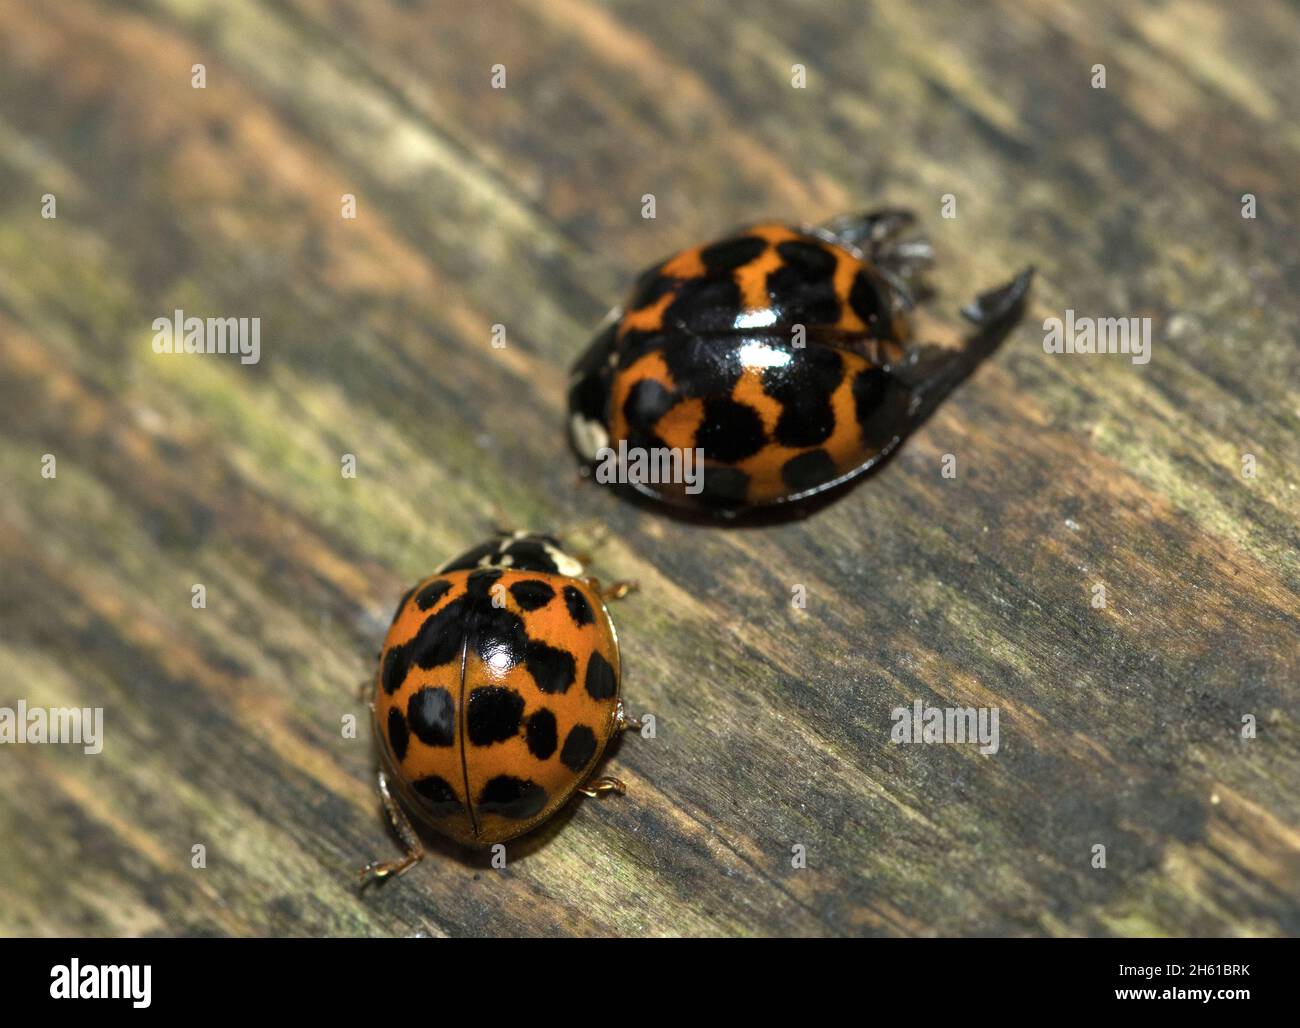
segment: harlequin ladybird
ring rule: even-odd
[[[837,486],[876,465],[997,342],[1019,313],[1033,273],[1028,268],[1005,286],[983,294],[962,312],[978,326],[970,338],[914,342],[915,296],[932,251],[924,238],[905,238],[915,219],[908,211],[882,210],[803,229],[763,223],[711,244],[688,249],[642,273],[624,307],[614,309],[573,370],[569,398],[570,436],[579,456],[592,464],[633,453],[699,455],[703,479],[693,491],[679,483],[625,475],[618,480],[657,500],[733,514],[747,508],[802,499]]]
[[[612,778],[588,779],[614,734],[638,724],[625,715],[620,698],[621,665],[616,633],[605,604],[632,589],[631,582],[602,588],[552,535],[502,533],[450,562],[412,588],[401,601],[385,639],[373,687],[372,716],[380,757],[378,791],[408,854],[399,861],[369,864],[361,873],[381,878],[402,872],[423,857],[423,848],[405,813],[427,827],[466,845],[490,845],[525,833],[556,813],[578,789],[588,795],[623,791],[622,783]]]

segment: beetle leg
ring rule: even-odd
[[[904,309],[910,309],[918,298],[927,293],[920,276],[933,262],[933,247],[924,235],[912,232],[918,220],[912,211],[888,208],[863,213],[840,216],[820,226],[817,231],[824,236],[829,235],[834,242],[857,251],[869,260],[888,281],[900,298]]]
[[[598,594],[603,601],[608,602],[621,599],[639,589],[639,583],[634,580],[623,580],[615,582],[607,586],[602,586],[598,578],[589,575],[584,580],[590,588]]]
[[[619,779],[609,776],[604,776],[592,780],[580,788],[576,791],[592,799],[610,792],[621,796],[626,793],[626,785]]]
[[[613,583],[600,591],[601,599],[607,601],[618,600],[639,589],[639,583],[634,580],[622,580]]]
[[[841,243],[856,247],[874,258],[880,249],[915,225],[917,219],[914,212],[897,208],[887,208],[866,212],[841,215],[818,227]]]
[[[389,790],[386,776],[381,770],[377,777],[377,783],[383,804],[392,825],[407,851],[401,860],[383,862],[371,861],[360,872],[360,878],[363,884],[370,880],[382,880],[391,876],[398,876],[423,859],[425,852],[418,836],[407,817],[393,798]]]
[[[615,718],[615,730],[620,733],[629,729],[639,731],[642,727],[642,722],[638,719],[630,717],[626,714],[621,698],[617,703]]]

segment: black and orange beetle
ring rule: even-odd
[[[915,301],[920,273],[932,260],[929,242],[908,235],[916,219],[907,211],[881,210],[802,229],[762,223],[723,240],[684,251],[642,273],[624,307],[614,309],[572,371],[569,399],[570,438],[580,457],[591,464],[611,459],[616,451],[689,452],[702,458],[703,474],[697,496],[678,483],[627,478],[626,483],[656,500],[733,515],[749,508],[800,500],[836,487],[875,466],[996,343],[1019,314],[1033,274],[1028,268],[1006,285],[982,294],[962,311],[977,326],[971,336],[917,339]]]
[[[411,589],[399,604],[383,646],[373,687],[372,718],[380,756],[378,792],[407,853],[401,860],[369,863],[361,875],[383,878],[403,872],[425,855],[409,818],[462,844],[486,846],[526,833],[557,812],[577,790],[589,796],[625,791],[619,779],[590,777],[612,736],[640,724],[625,715],[620,697],[621,665],[617,636],[605,602],[624,595],[635,586],[625,581],[604,588],[550,535],[503,532],[453,560]]]

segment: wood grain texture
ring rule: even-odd
[[[1300,635],[1297,179],[1300,15],[1284,2],[815,4],[546,0],[508,5],[334,0],[0,1],[0,704],[103,706],[106,744],[98,757],[64,746],[0,746],[0,931],[9,934],[1293,934],[1300,931]],[[565,372],[602,315],[648,262],[761,217],[808,221],[885,202],[920,210],[940,254],[933,311],[944,314],[1028,262],[1040,270],[1025,322],[879,474],[806,518],[730,530],[669,519],[579,482],[562,433]],[[399,851],[380,817],[369,732],[341,733],[403,588],[481,537],[497,508],[518,526],[608,525],[593,571],[643,585],[617,609],[629,710],[657,715],[657,739],[627,738],[608,761],[630,795],[575,804],[546,831],[512,847],[506,870],[442,850],[396,883],[358,893],[355,868]],[[262,361],[154,354],[151,322],[179,307],[192,314],[261,317]],[[1153,319],[1153,360],[1044,354],[1041,321],[1064,312]],[[923,702],[1000,709],[1001,750],[891,744],[891,708]],[[342,194],[356,194],[359,217],[340,218]],[[1257,195],[1258,218],[1241,218],[1241,194]],[[342,454],[357,455],[357,479],[340,476]],[[792,64],[807,65],[807,88],[791,88]]]

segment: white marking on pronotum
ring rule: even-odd
[[[486,555],[479,560],[478,566],[508,568],[512,567],[514,563],[513,556],[506,552],[510,546],[521,540],[534,537],[534,533],[527,530],[517,530],[503,537],[499,543],[496,553]],[[546,554],[555,565],[558,573],[568,577],[580,577],[585,569],[581,563],[557,547],[538,539],[539,543]]]
[[[599,460],[599,452],[609,446],[609,436],[604,426],[597,421],[588,419],[575,412],[571,418],[571,432],[576,447],[581,456],[592,462]]]
[[[583,565],[578,561],[558,548],[547,543],[542,543],[544,550],[555,564],[559,574],[569,577],[580,577],[583,573]]]

